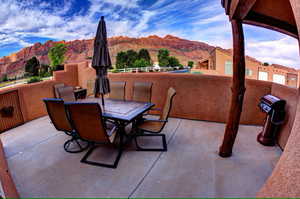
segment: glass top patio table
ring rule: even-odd
[[[97,103],[101,106],[102,112],[102,116],[109,119],[117,120],[125,122],[131,122],[139,116],[144,113],[150,110],[154,105],[153,103],[138,102],[134,101],[129,101],[110,99],[104,99],[105,104],[103,108],[102,103],[102,102],[101,98],[84,98],[86,99],[82,99],[78,100],[78,102],[89,103]]]

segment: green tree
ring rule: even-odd
[[[116,68],[119,69],[125,68],[129,67],[127,65],[127,53],[123,51],[119,52],[118,53],[116,59]]]
[[[158,61],[160,66],[164,67],[169,65],[169,50],[164,48],[160,49],[159,48],[158,55]]]
[[[151,57],[149,51],[146,49],[140,49],[139,53],[138,54],[139,59],[145,59],[143,60],[147,61],[148,65],[151,65],[152,63]]]
[[[59,65],[63,64],[64,60],[65,60],[65,56],[64,56],[67,50],[67,48],[65,44],[63,43],[57,43],[59,44],[55,44],[54,47],[51,48],[48,53],[48,58],[49,58],[51,63],[49,64],[53,67],[59,66]]]
[[[143,59],[139,59],[134,62],[133,67],[136,68],[146,67],[149,66],[149,62],[142,58]]]
[[[168,57],[168,62],[170,63],[167,65],[173,67],[180,66],[180,62],[179,61],[176,57],[172,56]]]
[[[133,67],[134,63],[138,58],[138,53],[136,51],[132,50],[129,50],[126,52],[127,56],[127,67]]]
[[[264,61],[263,66],[269,66],[269,63],[265,62]]]
[[[48,76],[50,73],[49,69],[49,65],[43,64],[41,64],[39,71],[39,76],[44,77],[44,76]]]
[[[37,76],[39,75],[39,71],[40,65],[39,61],[35,56],[30,59],[26,61],[25,67],[25,71],[31,76]]]
[[[8,79],[7,74],[4,74],[1,79],[0,82],[4,82],[8,81]]]
[[[191,68],[193,68],[194,62],[192,61],[188,61],[188,66]]]
[[[159,66],[164,67],[170,66],[169,65],[169,60],[166,58],[161,60],[160,59]]]

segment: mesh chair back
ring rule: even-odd
[[[168,89],[168,91],[166,99],[162,112],[160,116],[160,120],[167,120],[169,116],[169,114],[171,110],[173,99],[176,94],[176,93],[175,89],[171,87],[171,88]]]
[[[48,114],[54,126],[58,131],[71,132],[72,130],[72,128],[68,120],[67,115],[65,110],[64,101],[61,99],[44,99],[43,102],[44,100],[47,110]]]
[[[135,82],[134,84],[133,97],[133,101],[144,102],[151,102],[151,97],[152,85],[154,85],[150,82]]]
[[[114,81],[110,82],[110,85],[111,91],[109,95],[110,100],[111,99],[114,99],[125,100],[125,90],[126,82],[112,82]]]
[[[54,86],[54,90],[55,98],[60,98],[59,95],[58,89],[64,87],[65,87],[64,83],[58,83],[60,84],[55,84]]]
[[[95,80],[88,80],[87,83],[87,94],[88,98],[89,96],[93,96],[94,94]]]
[[[65,101],[65,102],[76,101],[74,93],[74,91],[73,87],[69,86],[65,86],[67,87],[58,88],[59,97]]]
[[[100,106],[96,103],[65,103],[67,110],[68,110],[70,122],[73,128],[74,128],[81,138],[87,141],[94,142],[110,142],[108,136],[104,127],[104,122],[102,118],[102,114]]]

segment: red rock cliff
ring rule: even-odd
[[[162,38],[155,35],[152,36],[139,38],[131,38],[122,36],[109,38],[109,44],[110,52],[113,63],[115,63],[115,57],[119,51],[131,49],[138,50],[142,48],[148,49],[153,60],[157,62],[157,53],[160,48],[166,48],[170,50],[172,56],[176,56],[183,64],[187,64],[187,61],[192,60],[195,62],[208,57],[210,52],[215,48],[203,42],[191,41],[168,35]],[[12,74],[24,69],[24,65],[29,58],[36,56],[42,64],[49,64],[48,53],[49,49],[57,42],[49,41],[43,44],[37,42],[32,46],[24,48],[18,52],[0,59],[0,75],[5,74]],[[58,43],[65,43],[68,49],[66,55],[66,62],[80,62],[85,60],[93,55],[93,39],[88,40],[76,40],[67,42],[61,41]]]

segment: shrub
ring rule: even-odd
[[[41,64],[39,71],[39,76],[41,77],[45,77],[49,74],[46,74],[49,72],[50,66],[45,64]]]
[[[4,82],[8,81],[8,78],[6,74],[2,77],[2,82]]]
[[[52,77],[51,72],[46,72],[42,74],[41,73],[40,77],[51,77],[51,75]]]
[[[188,66],[191,68],[193,68],[194,62],[192,61],[188,61]]]
[[[113,69],[109,71],[113,73],[117,73],[120,72],[116,69]]]
[[[133,63],[133,67],[136,68],[145,67],[149,66],[149,63],[144,59],[142,58],[137,60]]]
[[[179,61],[176,57],[172,56],[168,57],[168,62],[170,63],[167,65],[173,67],[180,66],[180,62]]]
[[[28,84],[42,81],[41,77],[37,76],[34,76],[29,79],[27,81]]]

